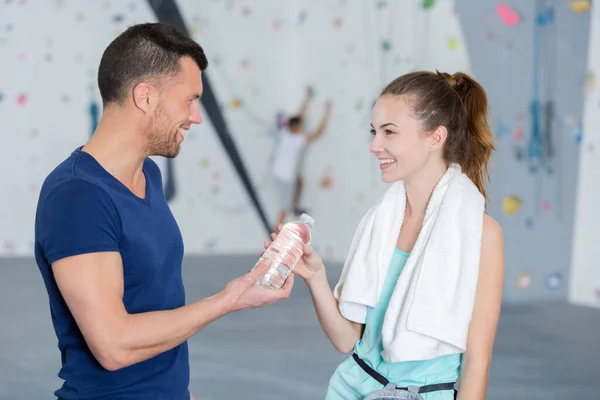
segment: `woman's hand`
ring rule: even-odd
[[[303,278],[307,282],[311,281],[318,273],[324,273],[324,266],[321,258],[311,245],[305,245],[303,248],[303,254],[293,270],[293,273]],[[284,225],[280,224],[276,228],[276,232],[271,233],[271,240],[274,240],[281,230]],[[272,242],[266,241],[263,243],[266,250]],[[264,254],[264,252],[260,255]]]

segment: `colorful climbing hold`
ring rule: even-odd
[[[503,206],[502,204],[503,212],[507,215],[512,215],[516,214],[521,207],[522,203],[521,199],[519,198],[515,195],[508,195],[503,201]]]
[[[306,10],[303,10],[299,13],[298,18],[298,23],[299,25],[304,24],[305,20],[306,20],[307,14]]]
[[[422,7],[423,9],[427,9],[432,8],[435,4],[435,0],[423,0]]]
[[[532,279],[530,274],[524,272],[519,275],[517,279],[517,288],[522,289],[526,289],[530,287],[532,282]]]
[[[536,19],[536,21],[537,25],[542,26],[546,26],[552,23],[554,18],[554,11],[552,7],[550,7],[545,10],[539,13]]]
[[[458,46],[458,42],[457,39],[453,38],[449,38],[448,41],[448,47],[452,50],[456,50]]]
[[[540,205],[541,211],[545,212],[549,211],[551,207],[550,208],[550,203],[547,201],[542,201]]]
[[[530,229],[533,228],[534,222],[533,218],[529,217],[528,216],[525,220],[525,224],[526,228]]]
[[[363,107],[363,99],[361,98],[357,100],[355,104],[355,111],[360,111]]]
[[[563,283],[563,275],[560,273],[553,273],[546,277],[546,280],[545,280],[547,288],[551,290],[556,290],[561,288]]]
[[[391,48],[391,44],[389,40],[383,40],[381,43],[381,49],[385,52],[389,52]]]
[[[17,104],[20,106],[24,106],[27,104],[28,98],[27,94],[23,93],[22,93],[17,96]]]
[[[241,107],[242,103],[242,101],[238,98],[236,98],[232,100],[228,103],[229,108],[233,109],[237,109],[237,108]]]
[[[574,0],[569,2],[569,7],[570,7],[572,11],[580,13],[585,12],[590,10],[591,6],[591,1],[589,0]]]
[[[210,163],[209,159],[207,158],[203,158],[203,159],[199,161],[199,167],[201,168],[205,168],[209,167]]]
[[[521,17],[519,13],[514,9],[504,3],[501,3],[496,6],[496,12],[499,17],[504,25],[511,26],[518,25],[521,21]]]
[[[519,140],[523,139],[523,129],[520,127],[516,127],[511,136],[511,139],[515,140]]]
[[[320,183],[320,187],[324,189],[330,189],[333,185],[333,179],[331,175],[330,174],[326,174],[321,178]]]

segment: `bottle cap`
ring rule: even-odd
[[[309,215],[305,213],[303,213],[300,218],[301,218],[302,221],[311,227],[315,224],[315,220]]]

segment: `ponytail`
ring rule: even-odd
[[[465,127],[466,126],[465,144],[463,154],[457,154],[458,162],[464,172],[474,183],[485,198],[487,204],[488,200],[484,182],[490,180],[488,166],[490,157],[495,148],[494,136],[488,120],[489,109],[487,96],[484,88],[467,74],[459,72],[452,75],[438,72],[447,82],[460,99],[466,115]]]

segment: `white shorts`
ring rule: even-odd
[[[286,210],[286,212],[293,212],[293,201],[295,192],[296,182],[290,182],[284,181],[274,178],[274,184],[276,189],[278,200],[278,211]]]

